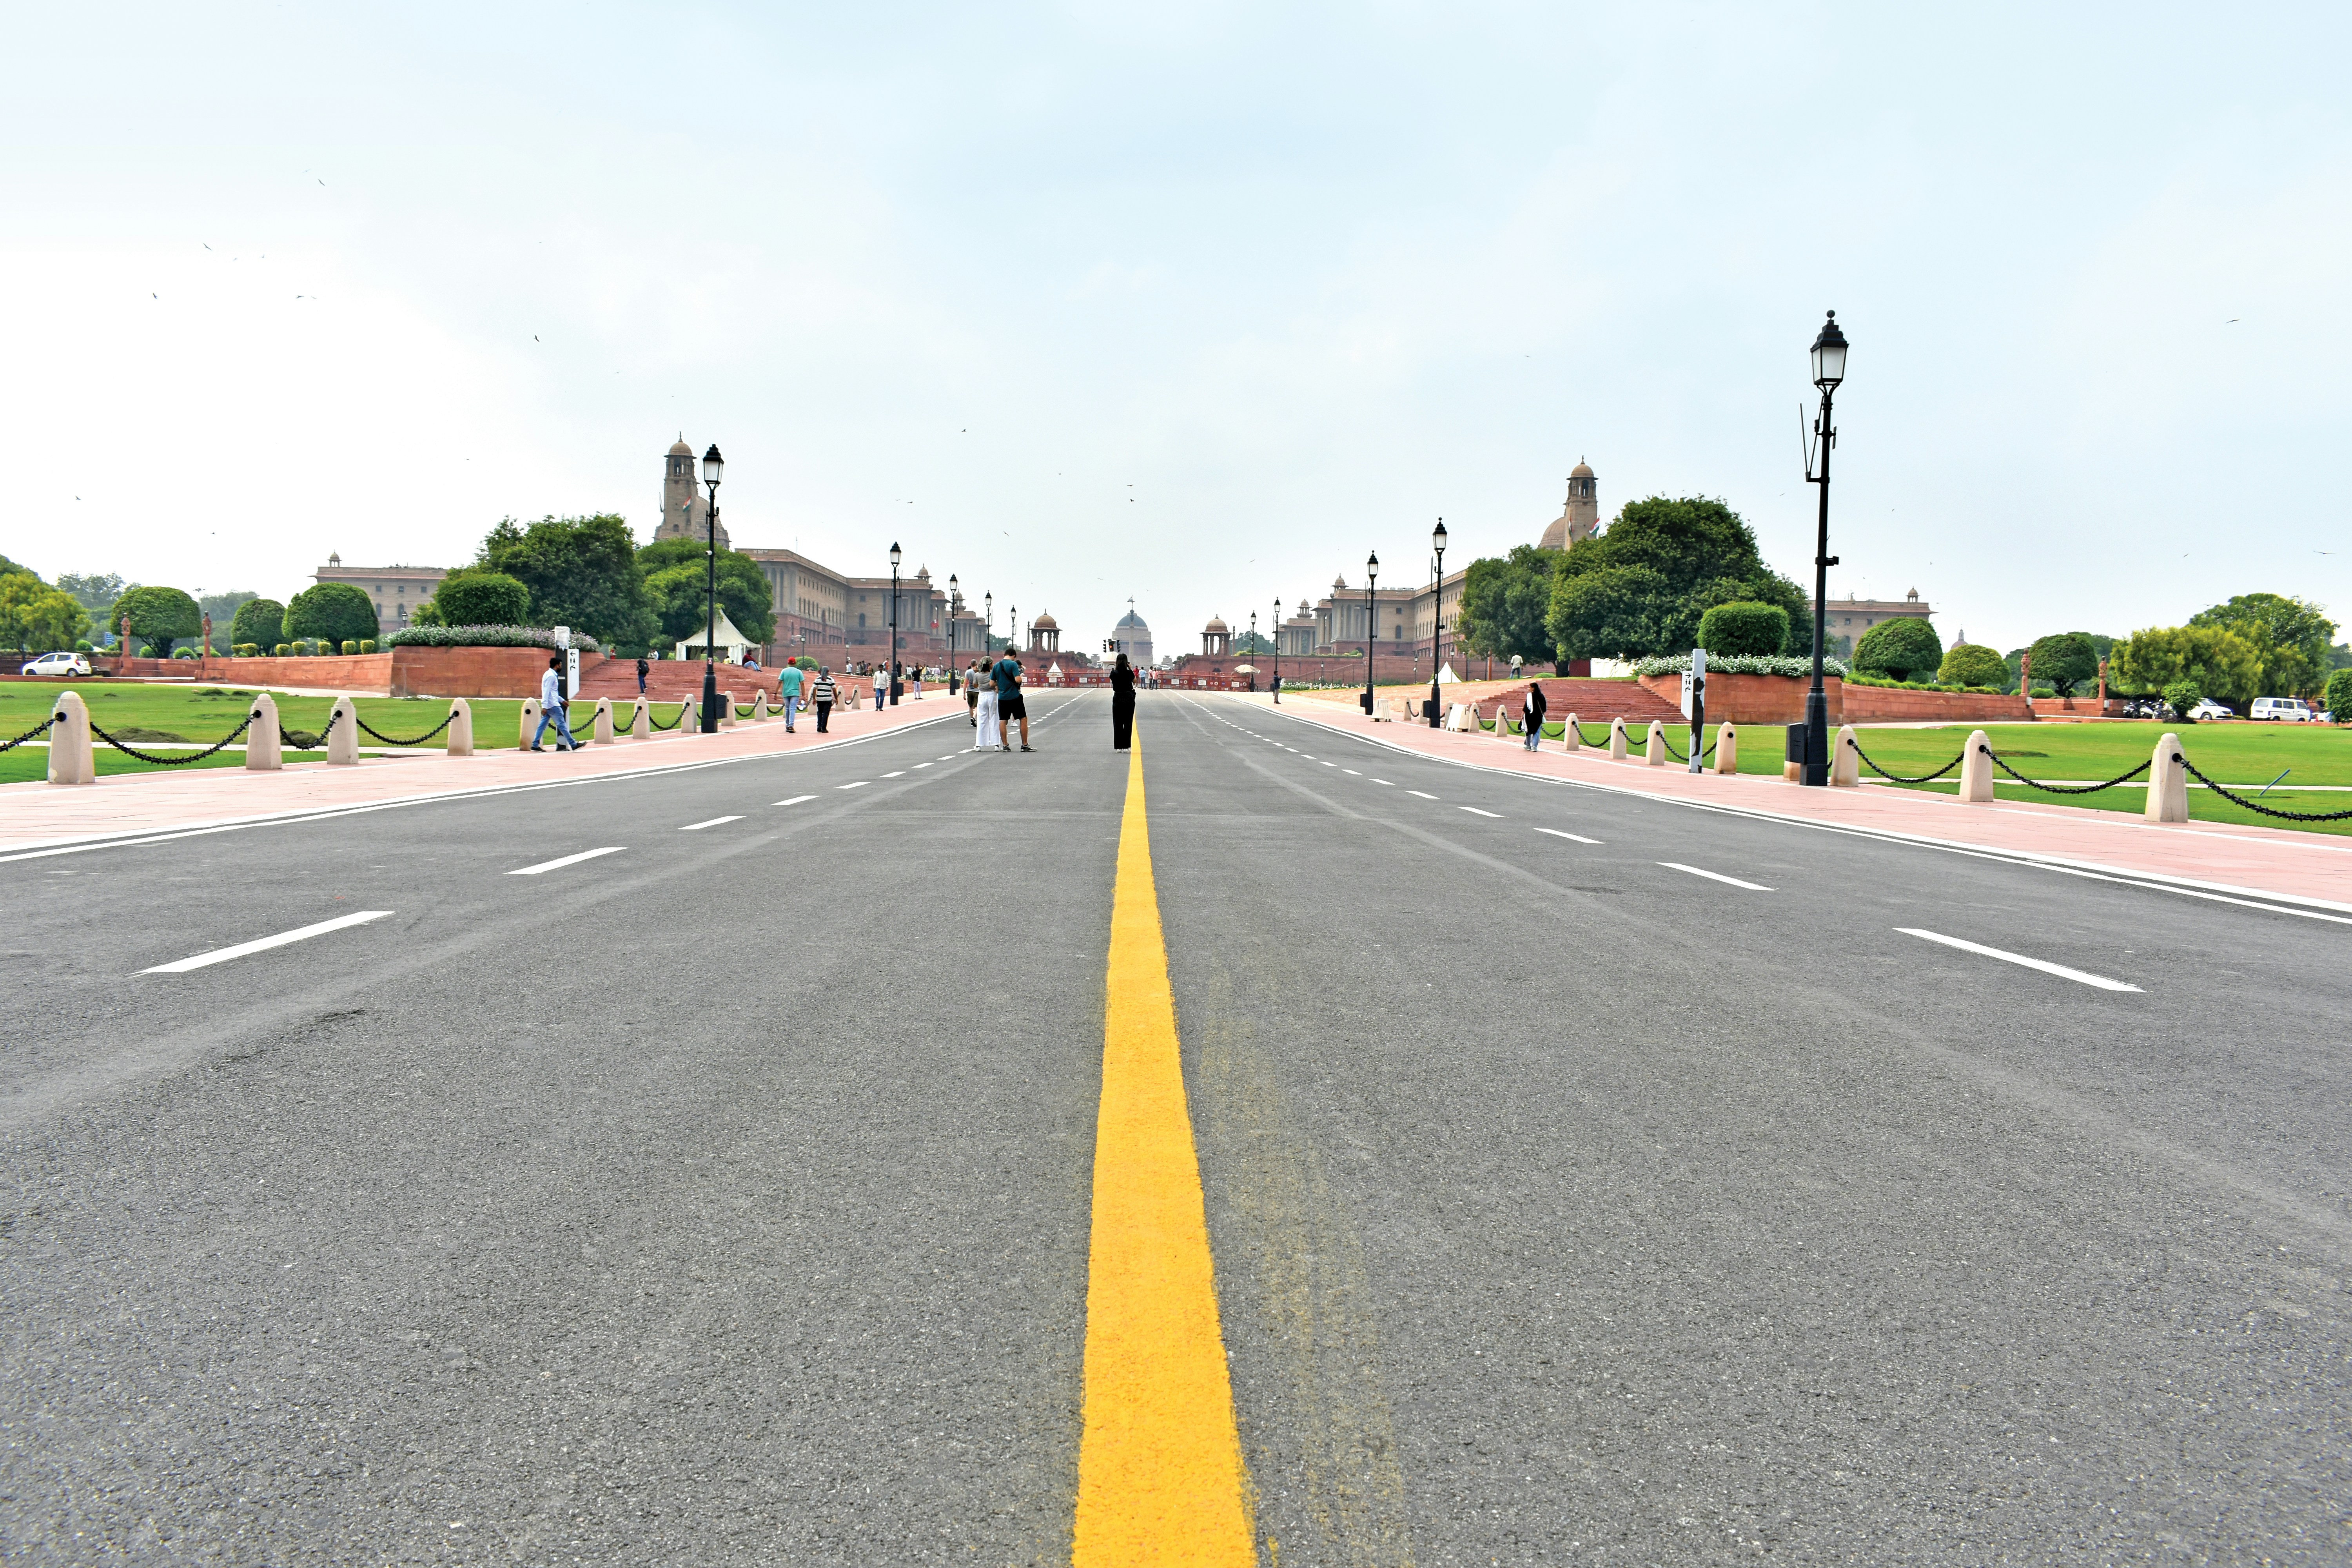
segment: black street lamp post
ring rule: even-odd
[[[890,616],[890,641],[887,682],[888,700],[890,705],[898,705],[899,699],[898,651],[899,574],[902,553],[899,546],[895,541],[889,551],[892,587]]]
[[[1363,706],[1366,716],[1370,717],[1374,710],[1374,655],[1373,639],[1376,632],[1374,595],[1379,563],[1376,551],[1368,558],[1366,595],[1367,619],[1365,647],[1367,672]]]
[[[1280,639],[1283,628],[1283,600],[1278,595],[1274,603],[1271,621],[1273,637],[1273,675],[1272,687],[1275,701],[1278,703],[1280,695]]]
[[[1441,696],[1438,677],[1442,616],[1443,559],[1447,542],[1447,533],[1441,517],[1431,538],[1436,559],[1433,593],[1432,674],[1428,714],[1429,728],[1439,728],[1441,723],[1439,709]]]
[[[992,590],[983,595],[984,616],[982,652],[989,657],[989,661],[993,663],[992,600]]]
[[[716,567],[715,532],[719,510],[715,495],[721,480],[723,460],[715,442],[709,446],[702,459],[702,478],[709,491],[708,503],[706,658],[706,668],[702,699],[701,729],[704,733],[715,732],[719,727],[718,687],[715,675]]]
[[[1819,486],[1819,500],[1811,679],[1806,703],[1801,781],[1806,785],[1824,786],[1829,783],[1828,732],[1823,671],[1825,640],[1826,571],[1839,560],[1828,553],[1830,454],[1835,440],[1832,415],[1833,395],[1843,377],[1848,344],[1831,310],[1810,352],[1814,383],[1821,392],[1821,409],[1813,430],[1820,458],[1819,474],[1808,472],[1808,480]]]
[[[957,679],[955,668],[958,650],[955,640],[957,617],[961,609],[960,583],[957,574],[951,574],[949,583],[948,605],[946,614],[947,631],[946,636],[947,651],[946,661],[951,689]]]

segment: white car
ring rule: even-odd
[[[2313,710],[2304,700],[2292,697],[2263,697],[2255,699],[2250,715],[2251,719],[2301,722],[2312,721],[2314,716]]]
[[[92,668],[86,657],[77,652],[52,652],[22,666],[19,673],[26,676],[87,677],[92,675]]]
[[[2209,698],[2202,700],[2193,707],[2189,715],[2193,721],[2204,721],[2233,719],[2237,716],[2230,707]]]

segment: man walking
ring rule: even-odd
[[[998,719],[1002,734],[1001,748],[1008,752],[1012,751],[1010,726],[1015,719],[1019,722],[1021,740],[1020,750],[1025,752],[1034,750],[1029,743],[1029,722],[1021,689],[1022,666],[1008,651],[994,668],[992,672],[998,698]]]
[[[534,752],[546,749],[541,743],[551,723],[556,727],[560,740],[559,750],[578,751],[579,747],[568,726],[561,673],[562,659],[553,656],[541,678],[541,718],[530,748]]]
[[[827,733],[827,723],[837,697],[836,688],[830,675],[829,668],[821,666],[811,690],[811,696],[816,715],[816,729],[818,733]]]
[[[647,659],[641,656],[635,660],[635,672],[639,694],[641,698],[646,694],[649,667]]]
[[[779,689],[787,733],[794,732],[795,715],[801,704],[804,680],[804,673],[796,663],[787,662],[780,675]]]
[[[980,690],[982,680],[982,660],[973,659],[964,673],[963,683],[967,702],[969,721],[977,729]]]

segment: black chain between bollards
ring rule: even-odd
[[[1664,746],[1674,761],[1686,763],[1689,759],[1684,754],[1676,751],[1671,740],[1664,739]],[[1699,760],[1704,763],[1708,755],[1714,752],[1720,738],[1719,733],[1716,741],[1710,741],[1701,752]]]
[[[1908,784],[1921,784],[1937,780],[1958,766],[1965,758],[1965,749],[1942,767],[1928,774],[1915,777],[1894,774],[1883,765],[1875,763],[1860,746],[1857,740],[1849,739],[1844,742],[1854,750],[1864,764],[1872,768],[1887,782]]]
[[[358,717],[354,710],[354,721],[362,731],[389,746],[415,746],[423,744],[438,735],[448,727],[456,716],[456,711],[453,708],[448,715],[432,730],[412,740],[401,740],[387,736],[377,731]]]
[[[253,715],[249,716],[225,738],[202,751],[182,757],[165,757],[140,751],[107,732],[92,720],[89,726],[93,734],[103,740],[116,751],[153,765],[167,766],[185,765],[209,758],[237,741],[250,727],[254,721]]]
[[[58,715],[53,712],[49,718],[37,726],[1,746],[0,752],[12,750],[39,737],[58,722]]]
[[[2104,783],[2080,786],[2055,785],[2029,778],[2019,773],[1989,748],[1980,746],[1978,750],[2013,779],[2045,793],[2065,795],[2077,795],[2095,793],[2129,781],[2148,770],[2152,763],[2145,761],[2125,773]]]
[[[655,731],[666,731],[678,728],[682,723],[688,710],[688,706],[682,703],[677,713],[669,723],[664,724],[652,717],[652,706],[648,704],[646,710],[649,728]]]
[[[2284,811],[2262,805],[2255,801],[2241,795],[2212,780],[2187,760],[2184,753],[2176,751],[2172,759],[2179,762],[2186,771],[2210,790],[2233,803],[2262,815],[2284,820],[2315,822],[2352,819],[2352,809],[2329,813],[2311,814]]]
[[[320,731],[314,733],[281,728],[281,742],[297,751],[314,751],[322,747],[339,718],[341,710],[331,710],[327,724]]]

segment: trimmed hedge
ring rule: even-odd
[[[1710,652],[1707,662],[1708,674],[1748,674],[1810,678],[1811,671],[1811,655],[1716,655]],[[1639,677],[1687,672],[1690,661],[1687,653],[1677,656],[1654,656],[1635,662],[1633,673]],[[1824,675],[1851,679],[1848,665],[1839,659],[1824,656],[1823,666]]]
[[[1898,679],[1915,679],[1937,671],[1944,659],[1940,638],[1924,617],[1906,616],[1882,621],[1865,631],[1856,644],[1853,663],[1857,669],[1893,676]]]
[[[437,623],[457,626],[522,626],[527,622],[530,593],[522,582],[506,574],[487,572],[446,578],[439,584],[431,601]]]
[[[2336,723],[2352,723],[2352,668],[2332,671],[2326,683],[2323,695],[2323,705],[2332,713]]]
[[[1717,656],[1779,656],[1785,651],[1790,630],[1789,613],[1780,605],[1753,602],[1732,602],[1710,607],[1701,618],[1697,635],[1698,644],[1708,651],[1711,665]]]
[[[551,628],[502,626],[419,626],[413,625],[385,637],[382,646],[387,648],[404,646],[437,647],[526,647],[553,649],[557,647]],[[593,637],[574,629],[571,645],[584,651],[600,651],[601,644]]]

